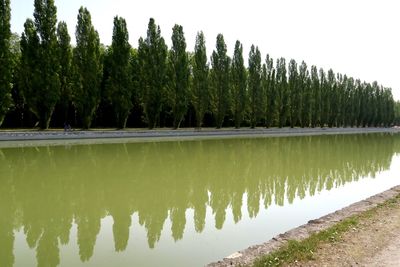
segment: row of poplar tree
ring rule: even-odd
[[[146,38],[140,38],[137,50],[130,46],[126,21],[118,16],[114,18],[112,44],[108,47],[101,45],[98,33],[92,25],[90,12],[84,7],[79,9],[76,31],[76,45],[72,48],[66,22],[57,22],[57,11],[53,0],[34,0],[34,20],[27,18],[21,38],[12,34],[10,28],[10,0],[0,0],[1,29],[0,36],[0,126],[4,119],[7,125],[22,126],[37,121],[38,126],[43,129],[68,123],[87,129],[92,126],[109,126],[121,128],[146,125],[150,128],[161,126],[180,127],[183,121],[185,126],[215,126],[220,129],[223,125],[280,127],[289,126],[313,127],[366,126],[389,126],[395,121],[395,110],[399,110],[399,104],[394,101],[390,88],[384,88],[376,82],[368,83],[340,74],[335,74],[331,69],[326,72],[314,66],[308,67],[304,61],[298,64],[292,59],[287,65],[284,58],[276,59],[276,64],[268,54],[264,63],[258,47],[251,46],[247,68],[244,61],[242,44],[237,40],[232,59],[227,54],[227,48],[222,33],[217,36],[216,47],[211,56],[211,67],[208,60],[203,32],[197,34],[194,52],[188,52],[182,26],[174,25],[172,36],[172,48],[168,48],[154,19],[150,19]]]

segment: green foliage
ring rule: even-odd
[[[264,100],[264,96],[262,88],[261,79],[262,74],[261,61],[261,54],[258,48],[252,45],[249,55],[249,72],[248,85],[250,108],[250,122],[251,128],[255,128],[257,124],[264,114],[263,110],[265,105]]]
[[[19,111],[21,122],[28,117],[23,115],[28,109],[36,116],[40,127],[44,129],[48,127],[56,104],[56,119],[63,117],[68,122],[68,116],[74,107],[76,116],[84,128],[90,128],[96,111],[101,104],[96,124],[114,125],[124,129],[132,110],[133,120],[141,126],[142,120],[147,123],[149,128],[169,124],[171,114],[173,127],[178,128],[183,120],[191,124],[194,110],[197,128],[201,128],[206,112],[211,111],[210,116],[206,116],[207,127],[214,118],[218,129],[226,122],[239,128],[248,114],[252,128],[264,122],[266,127],[276,126],[307,127],[368,127],[373,126],[390,127],[396,118],[396,108],[391,89],[381,86],[377,82],[369,83],[341,74],[335,74],[331,68],[327,72],[314,66],[309,69],[304,61],[299,65],[292,58],[287,67],[285,58],[277,59],[274,67],[274,61],[268,54],[263,65],[260,51],[252,45],[249,55],[249,68],[244,67],[243,47],[240,41],[236,42],[232,61],[227,55],[227,49],[222,33],[217,36],[216,48],[211,55],[211,70],[208,62],[204,34],[199,31],[193,53],[188,52],[182,26],[174,25],[172,36],[172,46],[169,52],[161,33],[153,18],[149,21],[146,39],[140,38],[138,49],[132,48],[128,41],[128,30],[124,19],[115,16],[112,46],[107,48],[100,44],[99,37],[92,24],[90,14],[86,8],[80,7],[76,32],[76,47],[72,50],[66,22],[60,22],[56,30],[57,16],[54,0],[35,0],[34,20],[27,19],[22,37],[10,33],[10,0],[0,0],[0,52],[0,125],[15,101],[15,108],[10,114],[13,119]],[[112,108],[115,114],[115,120],[107,114]]]
[[[189,103],[189,79],[190,75],[188,54],[186,51],[186,43],[182,26],[178,25],[175,25],[172,30],[172,46],[169,52],[168,63],[168,102],[172,108],[173,118],[173,126],[175,129],[179,128],[181,122],[186,114]]]
[[[142,104],[143,104],[147,122],[150,129],[154,128],[159,120],[160,114],[165,96],[166,79],[167,69],[167,47],[161,33],[160,27],[156,25],[154,19],[151,18],[148,25],[147,35],[146,39],[140,38],[139,41],[138,57],[140,69],[140,81]]]
[[[300,94],[298,101],[299,101],[298,106],[300,125],[302,127],[306,127],[310,126],[311,122],[311,110],[310,110],[312,99],[311,83],[309,71],[308,71],[306,63],[303,60],[299,68],[298,84],[299,96]]]
[[[240,128],[240,126],[244,118],[248,102],[247,85],[247,73],[246,68],[244,65],[243,52],[243,48],[242,44],[237,40],[235,44],[234,55],[232,60],[231,73],[231,83],[232,89],[233,107],[232,105],[233,110],[235,126],[236,128]]]
[[[277,59],[276,72],[276,88],[277,92],[276,97],[276,104],[278,112],[277,111],[278,117],[278,127],[282,127],[286,126],[287,121],[290,115],[290,92],[288,89],[286,62],[284,58]]]
[[[230,101],[231,97],[230,92],[230,59],[227,55],[227,48],[222,34],[218,34],[216,44],[216,50],[213,51],[211,58],[212,69],[211,72],[211,106],[215,117],[217,128],[221,128],[222,126],[227,112],[230,108]]]
[[[12,105],[12,97],[11,97],[13,66],[12,54],[10,44],[11,36],[11,28],[10,24],[11,16],[10,0],[0,0],[0,65],[0,126],[1,126],[6,115]]]
[[[109,59],[110,69],[108,78],[106,82],[106,95],[113,107],[116,117],[117,128],[125,128],[128,117],[133,106],[132,99],[133,92],[132,67],[130,58],[131,54],[131,47],[129,43],[129,36],[125,19],[118,17],[114,17],[114,26],[112,42],[110,50]]]
[[[347,231],[355,226],[360,222],[357,216],[352,217],[348,218],[337,224],[325,230],[312,235],[303,241],[289,240],[287,245],[268,255],[259,259],[252,265],[253,267],[266,266],[281,266],[286,263],[291,263],[297,261],[312,260],[314,252],[318,247],[321,243],[332,242],[336,242],[341,239],[342,235]]]
[[[321,96],[321,100],[320,107],[321,105],[320,114],[320,127],[324,127],[327,122],[329,113],[329,97],[328,99],[329,86],[327,80],[326,74],[322,67],[319,70],[319,83],[320,81],[319,87]]]
[[[44,1],[42,0],[35,0],[35,9],[34,13],[35,21],[28,19],[25,24],[25,30],[21,39],[21,65],[19,78],[24,97],[29,108],[36,116],[39,121],[39,128],[46,129],[49,127],[50,121],[55,105],[59,99],[60,95],[60,85],[59,72],[60,66],[58,54],[58,46],[56,34],[56,24],[57,20],[56,13],[56,8],[53,0]]]
[[[138,87],[139,89],[140,73],[138,51],[136,48],[131,48],[130,53],[130,67],[131,71],[132,87],[132,102],[134,107],[136,107],[140,108],[140,97]]]
[[[100,44],[98,33],[94,28],[91,21],[91,16],[89,12],[86,8],[81,7],[77,18],[78,20],[76,30],[76,46],[73,52],[73,102],[78,113],[84,130],[89,128],[93,119],[94,114],[100,102],[100,86],[102,71],[102,66]]]
[[[265,67],[265,72],[264,76],[266,77],[266,82],[264,90],[265,92],[265,98],[266,103],[265,114],[265,123],[267,128],[271,126],[275,125],[278,120],[279,115],[278,112],[277,102],[276,79],[276,71],[274,67],[273,59],[267,54],[266,58]]]
[[[370,220],[377,216],[379,210],[396,208],[399,205],[400,195],[396,195],[395,197],[389,199],[382,203],[377,205],[377,206],[360,213],[347,218],[322,231],[312,234],[307,238],[300,241],[292,240],[288,240],[287,244],[275,251],[256,260],[252,266],[257,267],[290,265],[290,263],[301,261],[308,261],[314,259],[314,253],[322,244],[333,243],[340,241],[345,233],[366,220]]]
[[[22,90],[25,101],[33,113],[38,116],[36,108],[36,104],[40,99],[40,95],[36,93],[37,88],[40,88],[40,67],[38,63],[40,59],[40,50],[39,52],[40,43],[33,20],[27,19],[24,25],[24,32],[22,35],[20,44],[21,50],[21,59],[20,66],[18,74],[18,80],[19,86]]]
[[[196,127],[199,128],[202,126],[204,115],[208,108],[210,95],[209,90],[209,65],[207,61],[207,56],[206,49],[205,40],[203,32],[199,32],[196,37],[196,42],[194,50],[194,56],[192,60],[192,64],[193,80],[191,88],[191,101],[195,111],[196,115]]]
[[[59,75],[60,83],[60,98],[59,102],[64,113],[64,120],[68,122],[68,111],[70,104],[72,100],[72,48],[70,43],[71,39],[68,32],[67,24],[64,22],[59,22],[57,29],[58,47],[59,51],[58,52],[60,67]]]
[[[399,126],[400,124],[400,101],[396,101],[394,104],[394,121],[395,125]]]
[[[326,110],[326,120],[329,127],[332,127],[337,125],[337,102],[338,102],[337,97],[337,84],[336,77],[332,69],[329,69],[327,79],[327,89],[326,98],[328,99],[325,104]]]
[[[296,61],[293,59],[289,61],[288,72],[288,84],[289,96],[288,103],[290,111],[290,127],[293,128],[294,126],[299,124],[300,119],[299,115],[301,114],[301,101],[300,103],[301,97],[299,87],[298,85],[299,81],[297,65]]]
[[[317,67],[313,65],[311,68],[311,79],[310,81],[311,85],[311,89],[310,93],[311,93],[310,109],[311,115],[311,127],[315,127],[320,124],[321,118],[321,96],[320,85]]]

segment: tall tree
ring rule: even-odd
[[[58,53],[58,48],[56,32],[56,27],[57,19],[56,14],[57,10],[54,4],[54,0],[35,0],[34,5],[34,22],[28,18],[25,24],[25,31],[21,39],[22,65],[23,69],[21,73],[26,73],[26,77],[19,76],[23,79],[22,86],[23,93],[27,104],[30,110],[35,114],[39,121],[39,127],[43,129],[48,129],[54,108],[60,96],[60,82],[58,73],[60,67]]]
[[[230,90],[229,78],[230,70],[230,59],[227,55],[227,48],[222,34],[218,34],[216,44],[216,50],[213,51],[211,58],[212,69],[211,74],[211,80],[212,84],[211,91],[211,106],[215,117],[217,128],[221,128],[223,124],[225,116],[230,107],[230,99],[231,101]]]
[[[41,79],[40,81],[41,73],[41,69],[38,63],[41,57],[39,49],[40,49],[40,43],[39,38],[37,34],[36,28],[32,19],[27,19],[24,25],[24,31],[22,34],[20,44],[21,53],[21,57],[19,69],[18,74],[18,86],[21,90],[22,97],[28,108],[32,113],[37,114],[35,107],[34,109],[36,103],[40,100],[41,95],[35,93],[41,85]]]
[[[248,85],[250,105],[250,122],[251,128],[255,128],[260,119],[263,117],[264,112],[263,107],[264,109],[264,97],[261,82],[262,69],[261,66],[261,54],[258,48],[252,45],[249,55],[249,74]]]
[[[178,129],[185,114],[186,114],[189,102],[189,79],[190,75],[188,54],[186,51],[186,43],[182,26],[178,25],[175,25],[172,30],[172,46],[169,55],[169,68],[168,101],[172,107],[173,117],[173,128]]]
[[[285,126],[290,115],[290,97],[288,87],[287,77],[286,62],[284,58],[277,59],[276,74],[276,79],[277,101],[277,108],[279,116],[278,123],[279,128]]]
[[[139,40],[138,59],[141,70],[140,75],[140,85],[143,91],[141,93],[142,101],[149,129],[155,128],[159,120],[160,114],[165,96],[165,92],[167,68],[167,47],[163,38],[161,35],[161,31],[160,27],[156,25],[154,19],[151,17],[148,26],[146,39],[140,38]]]
[[[326,73],[323,69],[324,68],[320,68],[319,71],[319,80],[320,84],[319,85],[321,96],[320,104],[321,108],[320,119],[320,127],[324,127],[327,122],[329,110],[328,106],[329,100],[328,95],[329,89],[327,80]]]
[[[235,127],[239,129],[244,117],[247,105],[248,100],[247,89],[247,73],[246,69],[244,65],[243,52],[243,48],[242,44],[237,40],[235,44],[234,55],[232,61],[231,71],[232,85],[233,110],[235,125]]]
[[[298,88],[300,97],[299,96],[299,101],[298,105],[299,107],[300,123],[301,127],[307,127],[310,125],[311,119],[311,114],[310,110],[311,98],[312,94],[310,89],[311,89],[309,81],[310,80],[308,68],[307,70],[307,65],[303,60],[301,64],[299,67]]]
[[[320,84],[317,67],[313,65],[311,68],[311,88],[312,98],[311,105],[312,113],[311,111],[312,117],[312,124],[311,122],[312,127],[317,127],[315,126],[320,125],[321,117],[321,95]]]
[[[289,117],[290,123],[291,128],[298,124],[299,120],[300,120],[299,115],[301,114],[300,111],[300,92],[298,86],[298,70],[296,61],[292,58],[289,63],[288,70],[288,81],[289,99],[290,113]]]
[[[91,16],[87,8],[81,7],[78,14],[76,32],[76,46],[73,52],[74,83],[73,94],[73,100],[82,124],[83,129],[88,129],[92,122],[96,110],[100,102],[100,87],[102,71],[102,67],[100,47],[100,42],[98,33],[94,28],[91,21]]]
[[[196,127],[199,128],[202,126],[204,115],[208,108],[209,102],[209,85],[208,81],[209,71],[209,65],[207,61],[207,56],[206,49],[205,40],[203,32],[199,32],[196,37],[196,41],[194,51],[194,56],[192,64],[193,78],[192,88],[191,93],[191,101],[195,111],[196,115]]]
[[[12,90],[12,72],[13,74],[12,57],[10,44],[11,32],[10,23],[11,15],[10,0],[0,0],[0,65],[0,127],[2,124],[5,116],[12,105],[11,88]]]
[[[60,96],[60,82],[58,74],[60,66],[57,54],[58,52],[58,46],[56,33],[57,15],[57,9],[54,3],[54,0],[35,0],[34,4],[35,6],[34,15],[36,28],[41,40],[41,58],[40,62],[41,70],[41,79],[42,81],[40,91],[42,92],[36,92],[41,94],[44,99],[36,104],[39,115],[39,126],[43,129],[47,129],[49,126],[52,114],[55,106]]]
[[[60,85],[60,98],[59,102],[63,113],[63,118],[66,123],[68,120],[68,113],[72,99],[72,48],[70,43],[71,39],[68,32],[67,24],[64,22],[59,22],[57,29],[57,33],[59,54],[60,69],[59,73]]]
[[[398,126],[399,124],[400,126],[400,101],[397,101],[393,103],[394,105],[394,114],[393,112],[394,120],[394,124]]]
[[[129,43],[129,36],[125,19],[116,16],[114,19],[114,25],[112,41],[109,58],[110,64],[110,69],[108,78],[106,82],[106,94],[108,99],[113,107],[115,113],[117,126],[119,128],[125,128],[128,117],[133,106],[132,102],[133,86],[131,64],[130,55],[131,57],[131,47]]]
[[[267,128],[273,125],[277,118],[278,117],[276,103],[275,77],[275,71],[273,61],[273,60],[267,53],[265,65],[266,67],[266,76],[267,82],[266,80],[265,96],[266,100],[265,119],[266,126]]]
[[[337,107],[338,100],[337,97],[337,83],[335,74],[332,69],[328,69],[327,80],[327,91],[326,95],[327,99],[325,102],[326,107],[326,120],[329,127],[331,127],[336,126],[337,122],[337,114],[338,116]]]

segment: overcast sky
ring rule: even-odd
[[[244,46],[245,59],[252,43],[259,46],[263,59],[268,52],[275,59],[282,56],[288,61],[293,58],[300,63],[303,59],[309,66],[314,65],[352,76],[370,82],[376,80],[385,87],[392,87],[395,100],[400,100],[400,20],[398,0],[248,0],[139,0],[55,0],[58,11],[58,20],[66,20],[73,42],[79,6],[86,6],[91,13],[93,23],[100,36],[101,42],[107,45],[111,43],[114,16],[119,15],[127,20],[131,44],[136,47],[140,36],[145,36],[149,18],[153,17],[161,28],[162,34],[169,46],[173,24],[179,24],[183,26],[189,51],[193,51],[196,33],[202,29],[206,37],[208,54],[214,49],[217,33],[223,33],[228,49],[229,55],[232,56],[235,40],[240,40]],[[27,17],[33,17],[33,0],[11,0],[12,14],[12,31],[21,34],[23,30],[23,25]]]

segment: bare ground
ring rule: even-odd
[[[313,259],[308,261],[298,261],[287,266],[383,266],[400,266],[400,196],[400,185],[391,189],[332,213],[315,220],[311,220],[306,224],[279,235],[268,241],[262,244],[250,247],[242,251],[237,252],[217,262],[211,263],[207,267],[250,266],[258,258],[271,253],[284,246],[290,240],[302,241],[315,233],[325,230],[339,222],[354,215],[360,215],[359,222],[356,226],[343,234],[341,239],[332,243],[322,243],[315,252],[313,250]]]
[[[380,266],[400,266],[400,202],[398,197],[394,202],[380,207],[375,210],[370,217],[360,220],[358,225],[343,235],[342,239],[333,243],[326,243],[320,246],[314,253],[314,259],[306,262],[297,262],[286,266]]]

